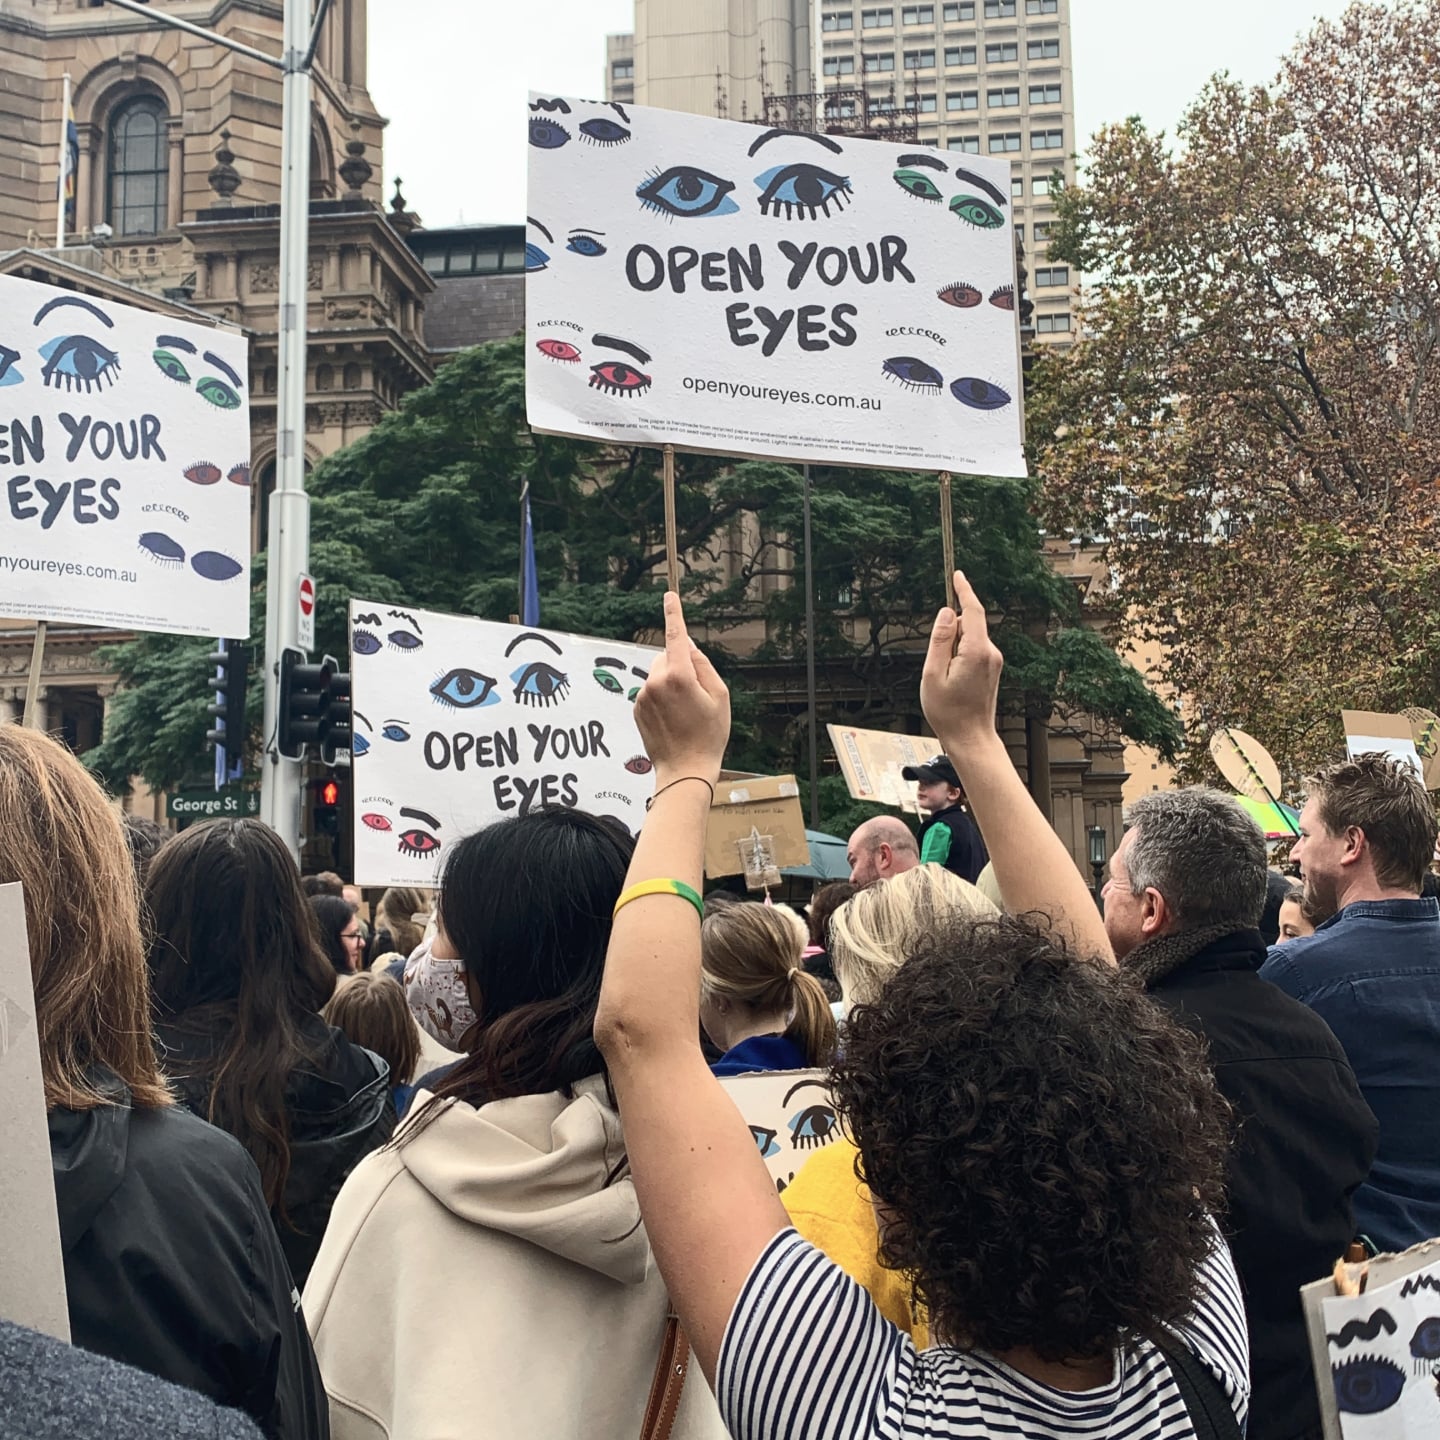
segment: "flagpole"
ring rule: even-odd
[[[529,482],[528,478],[523,481],[519,499],[520,519],[519,573],[517,591],[518,601],[517,608],[520,615],[524,616],[526,612],[525,598],[526,586],[526,549],[528,534],[526,503],[528,498]]]
[[[71,75],[65,71],[63,78],[62,111],[60,119],[58,156],[56,238],[56,249],[65,248],[66,233],[65,224],[67,170],[69,157],[69,140],[68,136],[71,101]]]

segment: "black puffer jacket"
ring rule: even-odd
[[[341,1185],[360,1160],[387,1141],[397,1123],[387,1064],[374,1054],[349,1042],[342,1033],[314,1015],[302,1021],[302,1036],[318,1059],[314,1065],[291,1073],[286,1088],[286,1107],[290,1130],[290,1168],[280,1206],[273,1213],[275,1227],[297,1286],[303,1289]],[[221,1005],[162,1019],[156,1026],[160,1061],[190,1109],[201,1118],[209,1118],[211,1060],[229,1041],[234,1016]]]
[[[115,1103],[86,1111],[55,1109],[49,1113],[49,1131],[73,1343],[199,1392],[222,1405],[246,1410],[274,1440],[323,1440],[329,1434],[326,1400],[294,1285],[268,1215],[255,1164],[235,1139],[199,1120],[182,1107],[132,1109],[128,1089],[112,1074],[102,1082]]]
[[[1302,1285],[1327,1276],[1355,1234],[1351,1196],[1368,1174],[1377,1147],[1378,1127],[1339,1042],[1320,1016],[1256,974],[1267,953],[1257,929],[1214,936],[1213,932],[1171,935],[1138,947],[1121,962],[1142,977],[1150,994],[1206,1040],[1218,1088],[1236,1110],[1237,1134],[1227,1173],[1228,1211],[1225,1225],[1243,1292],[1250,1332],[1252,1384],[1248,1440],[1320,1440],[1319,1406],[1299,1292]]]

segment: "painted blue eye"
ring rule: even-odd
[[[354,631],[352,639],[352,649],[354,654],[366,656],[375,654],[382,648],[380,639],[372,632],[357,627]]]
[[[41,372],[43,384],[70,391],[81,390],[87,393],[112,384],[120,368],[118,354],[85,335],[76,334],[57,338],[40,347],[40,355],[47,361]]]
[[[350,747],[352,758],[357,758],[367,753],[370,748],[370,741],[361,733],[355,730],[352,734]]]
[[[495,680],[467,667],[455,667],[430,684],[430,692],[437,702],[454,709],[468,709],[485,707],[499,702],[500,697],[495,690]]]
[[[938,394],[943,384],[943,377],[932,365],[914,357],[901,356],[886,359],[882,366],[883,374],[905,388],[917,392]]]
[[[852,192],[848,178],[807,162],[795,162],[773,168],[756,177],[755,184],[761,188],[758,204],[762,214],[779,216],[783,212],[786,219],[815,219],[818,212],[828,217],[832,206],[840,210]]]
[[[818,1148],[830,1142],[834,1137],[838,1127],[835,1112],[829,1104],[815,1104],[806,1107],[789,1120],[788,1127],[792,1133],[792,1147],[798,1149]]]
[[[569,678],[545,661],[533,661],[516,669],[510,677],[515,686],[514,696],[516,700],[528,705],[550,706],[559,703],[569,691]]]
[[[730,196],[735,187],[734,182],[723,179],[695,166],[681,165],[672,167],[647,179],[635,192],[645,208],[675,217],[690,218],[735,213],[740,208]]]
[[[410,737],[410,732],[397,722],[389,722],[381,729],[381,736],[389,741],[396,742],[408,741]]]
[[[413,651],[422,647],[424,642],[418,635],[403,629],[396,629],[388,634],[386,638],[391,648],[404,652]]]
[[[597,257],[607,253],[607,247],[593,236],[588,234],[578,233],[570,237],[566,250],[588,257]]]
[[[20,383],[24,377],[14,367],[20,358],[19,352],[7,346],[0,345],[0,386],[7,386]]]
[[[990,382],[974,377],[963,377],[953,382],[950,388],[954,397],[967,407],[983,411],[995,411],[1011,403],[1011,396],[1004,389]]]
[[[1394,1405],[1400,1397],[1405,1383],[1404,1371],[1393,1362],[1381,1356],[1360,1356],[1332,1366],[1332,1371],[1337,1407],[1342,1413],[1365,1415],[1380,1413]]]
[[[750,1125],[750,1132],[757,1144],[761,1157],[767,1159],[780,1152],[780,1148],[776,1142],[776,1131],[767,1127]]]
[[[529,122],[529,144],[540,149],[553,150],[564,146],[570,140],[570,134],[564,127],[554,120],[543,117],[532,117]]]
[[[202,551],[191,556],[191,568],[201,577],[211,581],[222,582],[234,579],[242,573],[244,566],[236,559],[221,552],[213,551]]]
[[[578,128],[582,139],[590,143],[602,146],[611,146],[626,143],[631,137],[631,131],[615,121],[600,116],[582,122]]]
[[[1440,1316],[1428,1318],[1420,1323],[1413,1335],[1410,1344],[1410,1354],[1419,1359],[1433,1360],[1440,1359]]]
[[[157,563],[178,568],[185,560],[185,549],[171,537],[161,532],[146,532],[139,536],[138,543],[141,550]]]
[[[530,273],[542,271],[548,267],[549,257],[539,246],[527,242],[525,249],[525,272]]]

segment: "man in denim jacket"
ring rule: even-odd
[[[1314,934],[1271,949],[1260,974],[1322,1015],[1340,1041],[1380,1127],[1379,1150],[1368,1180],[1354,1196],[1357,1228],[1383,1250],[1399,1250],[1440,1234],[1440,901],[1421,897],[1422,882],[1435,851],[1437,816],[1422,784],[1409,766],[1372,752],[1332,766],[1311,777],[1292,858],[1302,866],[1308,908],[1328,918]]]

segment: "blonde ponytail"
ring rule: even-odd
[[[829,1001],[818,979],[798,966],[790,971],[790,982],[793,999],[793,1018],[784,1035],[805,1054],[807,1065],[811,1067],[827,1067],[834,1057],[837,1041],[837,1029]]]

